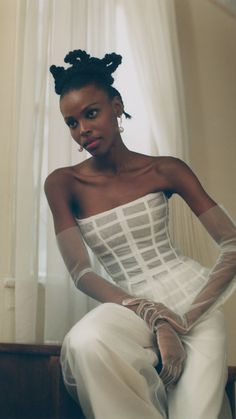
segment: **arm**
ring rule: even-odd
[[[184,163],[175,159],[171,163],[171,169],[167,174],[169,182],[170,188],[175,192],[182,196],[190,207],[198,217],[208,232],[219,246],[220,253],[215,264],[210,271],[206,284],[202,290],[198,293],[187,312],[182,316],[172,312],[162,304],[152,302],[152,301],[132,299],[122,302],[126,305],[131,305],[135,306],[137,314],[146,320],[152,329],[155,329],[157,323],[161,318],[165,319],[180,333],[187,333],[199,320],[203,315],[224,299],[235,284],[236,266],[236,226],[227,214],[222,207],[218,206],[207,194],[196,177],[192,172]]]
[[[55,230],[58,246],[68,270],[77,288],[89,296],[101,302],[112,302],[121,304],[123,300],[132,297],[119,288],[104,279],[93,271],[87,250],[82,239],[79,228],[76,223],[71,210],[70,185],[63,176],[52,174],[47,179],[45,183],[45,191],[53,216]],[[160,376],[165,386],[168,386],[177,382],[182,372],[185,359],[185,352],[181,342],[178,336],[172,327],[166,322],[162,322],[161,326],[156,332],[156,337],[162,361],[162,368]],[[133,311],[133,306],[128,307]]]
[[[236,275],[236,226],[224,209],[223,207],[216,205],[200,215],[199,219],[208,232],[218,245],[219,250],[219,254],[216,262],[209,272],[208,279],[206,284],[196,297],[184,317],[187,331],[191,329],[201,316],[214,307],[218,302],[222,302],[231,289],[235,285]]]
[[[80,231],[71,209],[72,208],[71,187],[70,188],[71,179],[66,175],[57,170],[48,176],[45,182],[45,191],[47,198],[53,217],[55,232],[59,249],[69,272],[76,286],[83,292],[89,296],[101,302],[112,302],[120,304],[123,299],[129,297],[123,290],[107,281],[93,271],[87,250],[82,239]]]

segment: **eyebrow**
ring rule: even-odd
[[[86,111],[87,109],[92,106],[97,105],[100,103],[98,102],[93,102],[95,103],[90,103],[90,104],[85,106],[82,110],[81,113],[87,112]],[[63,119],[66,121],[71,120],[75,120],[77,119],[73,116],[67,116]]]

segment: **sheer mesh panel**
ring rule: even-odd
[[[98,228],[99,227],[106,225],[111,222],[116,220],[117,218],[117,217],[116,213],[113,212],[111,213],[99,218],[100,219],[95,220],[95,222]]]
[[[192,302],[199,292],[206,285],[209,272],[192,259],[182,256],[173,246],[170,240],[168,228],[168,200],[162,192],[148,194],[141,198],[100,214],[78,221],[81,231],[86,242],[94,251],[105,268],[110,274],[115,282],[119,283],[125,289],[129,287],[135,294],[161,302],[175,311],[182,313],[191,306]],[[110,253],[110,257],[105,256]]]
[[[132,219],[127,220],[128,227],[129,226],[132,230],[133,227],[138,227],[147,224],[149,224],[149,218],[147,214],[146,214],[139,216],[135,217]]]

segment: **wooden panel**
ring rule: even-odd
[[[51,355],[56,356],[60,356],[61,346],[62,345],[57,345],[35,344],[31,344],[11,343],[0,343],[0,353],[7,354],[14,354],[14,353],[18,354],[41,355],[49,356]]]
[[[80,408],[68,394],[64,385],[62,377],[59,359],[61,346],[57,345],[40,345],[18,344],[9,344],[5,343],[0,345],[0,418],[11,419],[85,419]],[[229,367],[229,372],[226,390],[228,395],[233,413],[233,418],[235,418],[235,395],[236,367]]]
[[[236,367],[230,366],[228,368],[228,379],[226,387],[226,392],[229,399],[230,404],[232,412],[232,415],[233,419],[235,419],[236,417],[235,395],[235,391],[236,375]]]
[[[6,419],[76,419],[84,419],[81,409],[73,400],[66,391],[62,378],[59,360],[60,346],[0,344],[0,417]]]

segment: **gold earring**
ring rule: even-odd
[[[119,116],[119,120],[120,118],[118,125],[119,129],[118,127],[120,133],[124,132],[124,127],[122,125],[122,116],[123,115]]]

